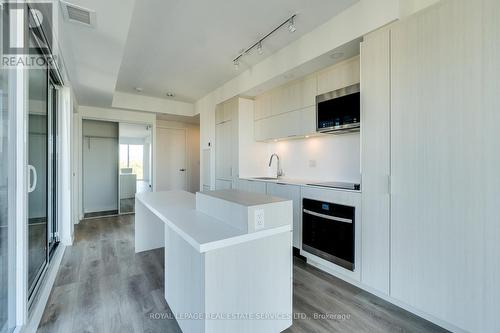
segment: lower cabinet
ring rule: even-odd
[[[301,190],[300,186],[276,183],[267,183],[267,194],[274,196],[283,198],[288,199],[293,201],[293,246],[301,250],[301,241],[302,229],[301,216],[302,218],[301,209]]]
[[[217,179],[215,183],[215,186],[216,190],[227,189],[231,189],[233,188],[231,180],[225,180]]]
[[[237,182],[237,189],[239,190],[258,193],[262,193],[265,194],[266,192],[266,183],[264,182],[248,180],[240,179]]]

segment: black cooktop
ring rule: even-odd
[[[343,182],[324,182],[320,183],[311,183],[306,185],[308,185],[324,187],[341,189],[354,190],[360,190],[360,184]]]

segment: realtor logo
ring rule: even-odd
[[[24,1],[22,2],[2,2],[1,6],[2,22],[2,67],[15,67],[21,64],[28,67],[45,67],[50,66],[53,60],[51,56],[51,51],[53,43],[53,19],[52,15],[53,6],[52,2],[44,1]]]

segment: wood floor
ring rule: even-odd
[[[67,247],[58,275],[39,327],[38,332],[62,333],[75,332],[180,332],[177,322],[171,317],[171,313],[163,297],[163,278],[164,259],[163,250],[156,250],[138,254],[134,253],[134,232],[133,215],[85,220],[75,227],[75,241],[73,247]],[[294,266],[294,293],[293,306],[295,318],[292,327],[285,332],[301,332],[445,332],[438,327],[361,290],[310,266],[297,259]]]

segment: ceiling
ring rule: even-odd
[[[168,99],[166,92],[174,92],[175,100],[193,102],[235,77],[248,68],[332,18],[359,0],[213,0],[209,1],[189,0],[69,0],[69,2],[96,11],[96,26],[92,28],[65,21],[62,25],[62,49],[79,104],[92,106],[111,107],[113,95],[116,91]],[[239,72],[234,69],[232,61],[240,52],[292,15],[297,14],[296,20],[297,32],[291,33],[284,27],[263,43],[264,55],[253,54],[243,58]],[[136,86],[142,88],[142,93],[135,91]]]
[[[264,55],[260,56],[255,51],[252,56],[243,58],[240,71],[270,55],[331,18],[355,2],[351,0],[213,0],[209,1],[189,0],[150,0],[136,2],[124,56],[118,77],[117,90],[136,94],[134,87],[143,88],[142,94],[165,98],[167,92],[173,92],[178,100],[193,102],[239,74],[234,68],[232,61],[242,49],[249,46],[273,29],[293,14],[297,13],[296,21],[297,31],[293,33],[288,32],[286,26],[266,40],[263,44]]]

